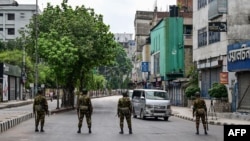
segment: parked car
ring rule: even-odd
[[[133,91],[132,98],[132,102],[133,116],[135,119],[138,115],[141,119],[144,119],[148,117],[153,117],[157,119],[159,118],[163,118],[164,120],[168,121],[168,120],[172,113],[170,100],[167,91],[154,89],[134,89]]]

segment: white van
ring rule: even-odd
[[[132,101],[132,98],[133,90],[129,90],[128,93],[130,95],[128,95],[131,101]]]
[[[134,89],[133,91],[132,98],[132,102],[133,116],[135,119],[138,115],[141,119],[145,119],[147,117],[152,117],[156,118],[156,119],[160,117],[167,121],[171,115],[172,114],[171,105],[168,93],[167,92],[163,90],[149,89]]]

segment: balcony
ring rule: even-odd
[[[193,43],[192,34],[184,34],[184,46],[193,46]]]

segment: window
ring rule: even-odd
[[[198,0],[198,3],[197,1],[198,7],[197,5],[198,9],[198,10],[206,6],[207,4],[207,0]]]
[[[8,28],[8,35],[15,35],[15,29],[13,28]]]
[[[13,14],[8,14],[8,20],[15,20],[15,15]]]
[[[206,46],[207,44],[207,32],[206,28],[201,28],[203,29],[198,30],[198,47]]]
[[[158,53],[154,55],[154,72],[155,74],[159,74],[160,72],[160,53]]]
[[[209,32],[209,44],[216,43],[214,42],[219,42],[220,40],[220,32]]]
[[[20,13],[20,18],[25,18],[25,13]]]
[[[3,16],[3,13],[0,13],[0,16]]]
[[[3,31],[3,28],[0,28],[0,31]]]

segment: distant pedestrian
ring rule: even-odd
[[[124,125],[124,118],[126,118],[126,120],[129,130],[129,134],[132,134],[132,125],[131,121],[132,105],[130,99],[128,96],[128,91],[122,93],[123,95],[123,97],[119,99],[117,109],[118,116],[120,119],[120,127],[121,131],[118,133],[122,134],[124,133],[123,129]]]
[[[88,91],[84,89],[84,90],[81,91],[80,94],[77,104],[77,113],[79,122],[78,123],[78,129],[77,133],[81,133],[81,129],[84,116],[86,117],[86,121],[88,126],[89,132],[90,133],[92,133],[91,128],[91,117],[93,110],[93,109],[90,97],[86,94],[88,94]]]
[[[37,95],[34,100],[33,107],[33,112],[35,115],[35,132],[37,132],[39,131],[38,128],[40,122],[40,132],[44,132],[44,128],[45,118],[46,112],[48,115],[48,104],[46,98],[43,94],[43,91],[42,90],[38,90]]]
[[[53,101],[53,92],[50,92],[49,95],[51,102]]]
[[[194,100],[193,107],[193,117],[196,116],[196,130],[197,130],[196,134],[199,134],[199,127],[200,119],[201,119],[203,126],[205,135],[206,133],[207,135],[207,122],[206,124],[207,120],[206,119],[207,109],[205,101],[200,97],[200,93],[198,92],[196,92],[195,95],[196,95],[196,99]]]

